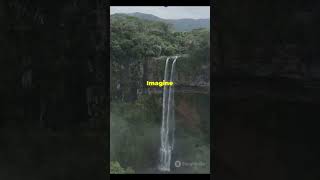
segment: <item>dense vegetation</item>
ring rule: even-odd
[[[190,76],[195,75],[196,71],[201,69],[203,65],[209,65],[210,33],[208,29],[195,29],[190,32],[175,32],[169,24],[157,21],[148,21],[125,15],[113,15],[111,18],[111,40],[110,48],[111,64],[111,90],[112,98],[121,97],[126,100],[136,100],[136,92],[138,88],[142,88],[148,74],[146,66],[148,62],[151,62],[153,57],[188,54],[189,56],[185,61],[177,66],[178,71]],[[162,67],[153,67],[153,70],[160,69],[164,69]],[[118,86],[122,87],[120,91],[115,88]],[[140,70],[142,66],[144,70]]]
[[[162,107],[161,95],[157,94],[148,94],[144,85],[151,71],[163,71],[164,63],[156,66],[149,66],[154,62],[156,58],[165,58],[166,56],[183,55],[188,54],[183,59],[183,63],[177,64],[177,71],[186,77],[191,76],[196,76],[203,66],[209,66],[210,33],[208,29],[195,29],[189,32],[177,32],[173,30],[171,25],[166,23],[157,21],[145,20],[121,14],[111,15],[110,61],[111,71],[111,100],[110,145],[111,173],[143,173],[153,172],[158,164],[160,137],[159,138]],[[208,172],[209,168],[209,99],[206,94],[203,99],[196,95],[183,95],[179,96],[177,92],[177,102],[187,106],[183,111],[190,111],[193,109],[197,116],[192,120],[199,122],[200,125],[188,125],[183,114],[177,114],[176,119],[179,124],[176,133],[177,142],[176,151],[173,155],[176,159],[180,159],[187,162],[194,161],[201,161],[207,164],[207,166],[190,168],[180,168],[174,172]],[[159,73],[160,75],[158,80],[161,80],[163,73]]]

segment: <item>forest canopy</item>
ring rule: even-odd
[[[111,16],[110,29],[110,50],[111,72],[112,76],[111,82],[121,82],[128,81],[127,77],[131,75],[135,77],[135,82],[124,84],[118,84],[123,87],[122,90],[129,89],[124,87],[130,85],[135,88],[130,91],[134,91],[140,86],[146,82],[146,72],[141,70],[138,66],[143,65],[144,71],[146,68],[146,64],[153,60],[151,58],[180,55],[187,55],[187,58],[184,59],[184,63],[179,64],[177,67],[178,71],[192,77],[194,72],[204,66],[208,66],[210,63],[210,30],[205,28],[195,29],[188,32],[175,32],[171,24],[158,21],[145,20],[122,14],[116,14]],[[111,94],[115,94],[117,83],[113,83],[111,86]],[[135,96],[126,94],[126,92],[120,92],[124,98],[131,99],[127,96]],[[154,71],[162,67],[153,67]],[[127,76],[121,76],[125,74]]]

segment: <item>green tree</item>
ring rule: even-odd
[[[110,174],[131,174],[135,173],[134,170],[130,167],[126,168],[126,169],[122,167],[121,166],[119,162],[115,161],[111,161],[110,164]]]

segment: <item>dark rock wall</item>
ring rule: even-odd
[[[318,31],[320,27],[316,22],[319,18],[316,14],[319,5],[286,1],[277,2],[269,1],[262,1],[256,2],[252,1],[238,2],[225,1],[217,3],[218,12],[216,19],[216,28],[214,29],[216,38],[216,51],[217,71],[221,72],[225,71],[227,74],[234,73],[250,74],[260,76],[277,76],[301,78],[318,76],[316,70],[320,64],[316,62],[320,55],[315,48],[319,37]]]
[[[107,147],[105,136],[107,119],[106,118],[106,65],[107,61],[106,46],[107,41],[106,26],[106,2],[99,0],[94,1],[84,0],[67,1],[13,0],[2,0],[0,4],[0,116],[0,178],[5,180],[18,179],[107,179],[106,163],[107,155],[105,151]]]
[[[227,1],[216,1],[213,53],[214,58],[213,89],[213,109],[216,154],[215,158],[217,179],[319,179],[319,149],[317,123],[319,117],[318,108],[320,104],[319,97],[319,74],[320,70],[318,45],[319,41],[319,17],[320,3],[308,1]]]
[[[25,121],[31,126],[41,126],[54,129],[78,126],[82,123],[88,122],[88,108],[87,101],[96,97],[105,96],[105,94],[89,94],[93,97],[87,97],[87,88],[93,87],[103,89],[105,88],[106,46],[106,21],[105,10],[102,2],[98,1],[77,1],[44,3],[40,1],[10,1],[2,3],[2,17],[6,16],[2,30],[2,38],[5,38],[1,63],[1,86],[3,99],[2,104],[4,113],[1,113],[2,124],[6,124],[9,119],[18,123]]]
[[[199,87],[209,87],[210,85],[210,64],[202,64],[201,66],[197,64],[200,67],[191,72],[191,71],[184,70],[182,65],[189,59],[181,57],[177,60],[175,67],[175,77],[174,82],[175,80],[176,85],[192,86]],[[161,60],[157,60],[151,59],[148,62],[146,67],[147,69],[147,80],[150,81],[162,81],[164,78],[164,73],[166,58],[162,58]],[[172,59],[171,61],[170,59],[168,66],[168,69],[170,73],[171,71]],[[169,73],[169,77],[170,79],[170,75]]]

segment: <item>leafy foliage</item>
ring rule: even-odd
[[[110,25],[111,39],[110,53],[111,59],[111,82],[115,82],[119,81],[120,85],[119,89],[116,88],[116,83],[113,83],[111,87],[111,94],[113,95],[118,93],[123,99],[125,101],[135,94],[137,90],[144,82],[147,71],[145,69],[140,70],[142,65],[143,69],[147,63],[153,58],[163,56],[170,56],[188,54],[189,56],[181,59],[185,62],[183,63],[177,63],[177,71],[187,79],[192,79],[203,66],[208,66],[210,61],[210,34],[208,29],[195,29],[189,32],[174,32],[171,25],[163,22],[157,21],[144,20],[122,14],[111,15],[111,27]],[[137,73],[130,76],[131,70],[129,69],[136,69]],[[161,71],[162,67],[152,67],[157,71]],[[134,79],[128,79],[128,77],[132,77],[133,75]]]
[[[157,156],[156,152],[158,151],[159,130],[160,119],[159,114],[161,114],[161,110],[160,106],[155,102],[155,97],[148,97],[146,96],[141,98],[137,101],[133,103],[119,103],[113,102],[111,105],[111,116],[110,121],[111,128],[110,136],[111,154],[110,156],[111,160],[116,160],[123,164],[133,167],[146,168],[152,166],[154,166],[157,161]],[[151,158],[145,158],[146,156]]]
[[[111,161],[110,164],[110,173],[113,174],[133,174],[134,172],[134,170],[130,167],[129,167],[125,169],[122,167],[121,166],[119,162],[115,161]]]

